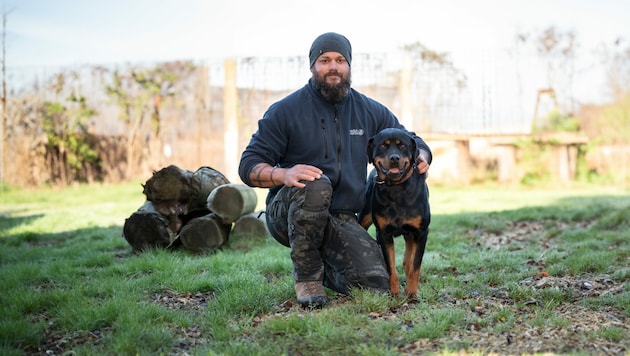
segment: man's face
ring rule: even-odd
[[[348,93],[351,83],[351,73],[350,66],[344,56],[336,52],[325,52],[317,58],[311,69],[312,74],[315,82],[323,96],[329,101],[335,103],[341,101]]]

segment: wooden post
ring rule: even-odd
[[[236,83],[236,61],[233,59],[226,59],[224,62],[225,75],[224,96],[224,171],[229,180],[233,182],[239,181],[238,172],[239,153],[238,150],[238,128],[237,121],[238,93]]]
[[[147,200],[138,210],[125,220],[123,228],[123,237],[132,247],[134,252],[138,253],[149,248],[165,248],[170,246],[175,241],[176,237],[175,233],[169,227],[169,220],[157,211],[152,203]]]
[[[400,84],[399,88],[401,101],[401,123],[409,130],[414,130],[414,126],[411,99],[411,88],[413,76],[413,68],[412,68],[410,56],[408,54],[403,57],[403,66],[401,71]]]
[[[229,235],[230,225],[223,224],[216,214],[210,213],[210,214],[192,219],[181,229],[178,236],[184,248],[197,252],[211,252],[217,249],[227,242]]]
[[[181,223],[180,215],[184,215],[188,213],[189,209],[189,203],[193,198],[194,193],[190,187],[193,172],[181,168],[175,165],[170,165],[152,173],[154,174],[150,177],[143,186],[143,192],[148,200],[152,202],[157,211],[168,218],[170,222],[169,226],[173,232],[178,232],[181,227]]]
[[[577,169],[577,148],[569,144],[558,143],[560,144],[553,145],[554,158],[555,162],[552,162],[552,171],[559,181],[566,182],[573,180],[575,178]]]
[[[264,216],[264,212],[254,212],[241,216],[234,224],[229,238],[233,241],[238,238],[255,239],[264,239],[269,235]]]
[[[517,179],[516,168],[516,147],[511,144],[501,144],[496,146],[496,150],[498,159],[498,182],[502,183],[506,183],[511,182]]]
[[[238,250],[247,251],[253,248],[257,245],[265,242],[270,235],[265,222],[264,212],[258,211],[241,216],[233,225],[229,239],[229,246],[231,249]]]
[[[193,196],[189,204],[189,211],[199,210],[203,210],[207,209],[207,199],[212,190],[224,184],[229,184],[229,182],[225,176],[220,172],[208,166],[200,167],[200,168],[192,174],[190,185]]]
[[[221,218],[225,224],[231,224],[243,215],[253,212],[257,204],[257,195],[253,188],[243,184],[224,184],[214,189],[209,195],[207,199],[207,206],[210,211],[217,214]]]
[[[457,180],[461,183],[466,185],[470,184],[471,180],[471,163],[470,144],[468,139],[460,139],[455,141],[457,153]]]

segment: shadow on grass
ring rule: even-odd
[[[20,261],[22,255],[28,255],[30,260],[37,260],[40,253],[42,258],[47,259],[58,255],[62,258],[68,251],[72,251],[77,256],[94,253],[96,251],[107,251],[116,250],[119,257],[134,255],[131,248],[121,236],[122,227],[117,225],[106,227],[98,227],[84,228],[68,231],[49,233],[43,233],[32,231],[18,232],[9,234],[5,232],[10,228],[3,228],[0,243],[4,262],[12,260]],[[28,220],[16,218],[11,220],[18,220],[15,226],[27,224]]]
[[[515,209],[492,212],[483,211],[481,206],[479,212],[468,212],[453,214],[437,214],[433,216],[434,221],[431,227],[433,236],[441,234],[452,229],[459,230],[463,229],[480,228],[490,232],[503,230],[510,227],[504,222],[509,221],[542,220],[554,219],[564,221],[587,221],[602,220],[600,228],[615,229],[630,229],[630,199],[626,196],[603,195],[582,197],[578,196],[562,198],[551,204],[537,206],[533,205]],[[128,249],[129,255],[133,255],[131,248],[122,236],[122,224],[105,227],[93,227],[54,233],[26,232],[19,232],[9,233],[10,230],[20,230],[44,216],[46,214],[34,214],[25,216],[13,217],[0,214],[0,245],[15,246],[25,243],[30,247],[43,246],[60,246],[85,243],[84,247],[87,251],[101,242],[106,241],[120,249]],[[254,250],[260,245],[268,242],[264,239],[253,237],[229,239],[223,248],[243,253]],[[372,235],[374,230],[370,228]]]
[[[44,214],[36,214],[25,216],[14,217],[3,214],[0,213],[0,238],[3,238],[9,235],[8,234],[7,231],[21,226],[25,226],[30,224],[34,221],[44,216]]]

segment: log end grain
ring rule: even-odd
[[[207,215],[192,219],[185,225],[181,229],[178,236],[184,248],[191,251],[198,252],[211,252],[223,246],[227,241],[229,236],[230,226],[223,224],[216,214],[211,213]]]

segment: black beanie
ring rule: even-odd
[[[352,50],[351,45],[348,39],[342,35],[333,32],[329,32],[321,35],[315,39],[310,49],[309,54],[310,66],[311,68],[320,55],[326,52],[337,52],[343,55],[350,66],[352,58]]]

